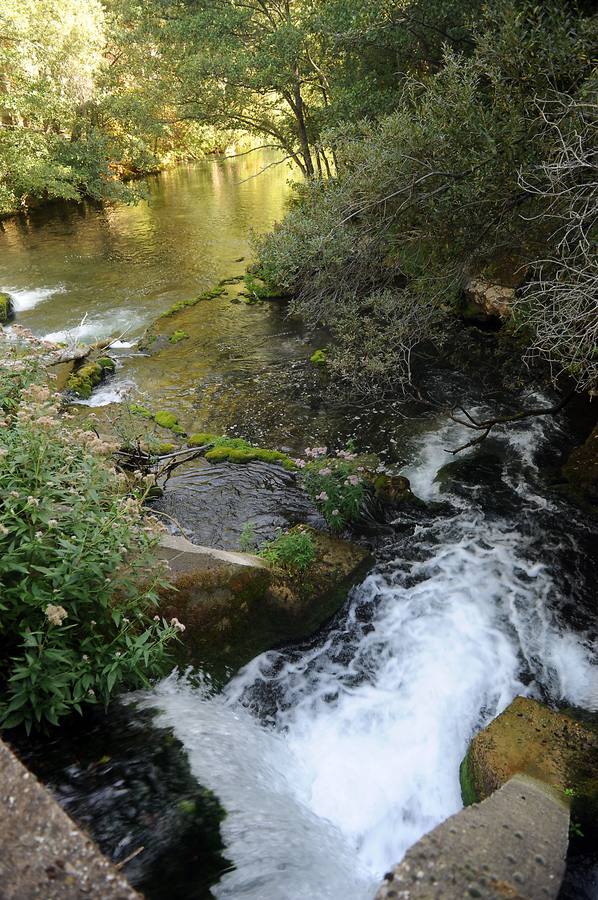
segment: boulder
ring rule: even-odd
[[[167,561],[174,589],[163,591],[159,612],[168,619],[175,617],[186,626],[181,641],[180,662],[201,666],[219,679],[238,669],[260,653],[291,640],[307,637],[325,623],[342,605],[350,588],[366,571],[370,561],[368,551],[361,547],[311,530],[317,553],[315,562],[305,574],[290,577],[275,569],[257,556],[197,546],[183,538],[170,536],[162,540],[161,557]]]
[[[573,821],[579,822],[585,834],[598,828],[598,726],[589,722],[578,721],[569,714],[555,711],[540,703],[527,698],[517,697],[505,711],[474,737],[461,767],[461,784],[464,803],[472,803],[486,798],[517,773],[523,773],[552,787],[563,797],[571,800]]]
[[[461,313],[465,319],[485,319],[492,318],[505,319],[509,317],[515,293],[515,288],[491,282],[478,278],[471,278],[465,285],[463,291],[463,302]]]
[[[12,300],[9,294],[0,291],[0,325],[1,325],[9,321],[14,315],[14,309]]]

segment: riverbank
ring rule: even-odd
[[[450,334],[450,354],[421,356],[417,373],[422,396],[363,404],[334,396],[325,372],[309,358],[325,341],[287,318],[280,305],[234,303],[225,295],[189,308],[182,329],[191,336],[150,355],[140,354],[134,343],[157,314],[244,270],[249,224],[266,228],[282,182],[276,169],[241,186],[237,167],[211,163],[156,178],[153,206],[54,219],[9,233],[0,273],[21,305],[16,315],[42,336],[65,331],[89,312],[81,334],[125,334],[113,352],[117,368],[86,402],[69,407],[79,421],[113,417],[128,396],[152,411],[170,411],[189,435],[200,431],[237,438],[306,461],[305,448],[378,454],[386,471],[409,478],[413,492],[427,502],[384,518],[366,517],[353,533],[372,549],[376,562],[331,621],[312,636],[254,657],[221,691],[200,670],[168,679],[69,726],[23,749],[30,763],[117,863],[144,846],[124,870],[151,900],[178,897],[244,895],[266,900],[291,889],[310,896],[371,900],[380,878],[422,834],[461,807],[458,768],[471,738],[518,694],[589,708],[596,611],[595,520],[562,490],[559,468],[590,422],[568,412],[515,423],[453,457],[450,453],[472,437],[448,412],[461,405],[477,418],[532,403],[554,403],[554,394],[515,367],[499,334],[460,327]],[[234,549],[247,520],[259,530],[280,527],[298,510],[286,487],[286,470],[265,473],[258,461],[243,465],[194,462],[171,479],[165,510],[217,546]],[[255,505],[258,484],[273,505]],[[180,441],[153,421],[160,440]],[[133,419],[145,435],[150,420]]]

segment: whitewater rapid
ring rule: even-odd
[[[228,813],[221,827],[227,855],[234,866],[213,889],[215,897],[260,900],[364,900],[373,896],[377,882],[420,836],[460,808],[459,766],[472,735],[503,710],[517,694],[546,697],[590,708],[598,699],[591,647],[583,636],[565,628],[555,612],[555,585],[551,572],[516,516],[486,513],[479,502],[463,493],[452,497],[449,511],[416,527],[415,534],[401,540],[350,597],[345,609],[322,637],[286,651],[265,653],[246,666],[221,693],[174,674],[141,700],[144,705],[160,709],[156,723],[170,727],[185,746],[195,777],[216,793]],[[551,424],[534,424],[504,437],[510,448],[503,474],[528,513],[540,508],[534,454]],[[463,428],[447,421],[418,440],[413,463],[404,470],[417,494],[435,500],[441,491],[435,475],[447,461],[446,448],[463,442]]]

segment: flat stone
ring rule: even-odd
[[[0,900],[109,900],[141,900],[140,896],[96,846],[65,813],[51,795],[16,758],[7,746],[0,740]]]
[[[173,588],[161,591],[160,613],[168,619],[176,617],[185,627],[179,647],[179,663],[201,666],[217,677],[222,677],[239,668],[261,653],[289,641],[308,637],[324,624],[342,605],[350,588],[364,575],[371,562],[369,551],[358,545],[310,529],[317,557],[305,574],[286,575],[254,555],[198,546],[180,537],[169,537],[162,540],[160,555],[168,564]]]
[[[557,896],[565,869],[565,860],[568,842],[569,812],[568,804],[549,786],[523,775],[516,775],[483,802],[467,807],[447,820],[415,844],[407,853],[403,861],[390,872],[376,895],[376,900],[466,900],[471,897],[486,900],[548,900]]]

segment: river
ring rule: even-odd
[[[461,807],[458,768],[471,736],[521,693],[558,705],[597,709],[595,587],[597,577],[593,523],[554,488],[554,471],[573,442],[565,416],[524,422],[453,459],[447,452],[471,437],[445,410],[458,402],[482,413],[530,399],[550,401],[523,384],[509,392],[491,366],[462,368],[435,361],[422,367],[421,384],[428,401],[379,402],[366,407],[330,396],[308,359],[321,337],[306,333],[275,304],[234,304],[229,296],[207,303],[196,313],[196,331],[169,356],[148,358],[134,344],[150,320],[170,305],[243,270],[249,252],[248,231],[266,229],[283,214],[289,171],[276,167],[253,179],[262,161],[249,157],[183,167],[148,181],[149,199],[138,206],[39,211],[27,222],[9,222],[0,236],[0,287],[14,296],[18,319],[38,334],[58,338],[77,326],[83,339],[121,334],[118,372],[91,403],[115,407],[128,390],[177,411],[184,423],[235,434],[295,453],[315,442],[341,448],[350,437],[361,450],[378,450],[387,464],[407,475],[421,499],[444,502],[443,512],[385,530],[375,541],[377,564],[328,627],[306,642],[257,657],[222,690],[213,689],[208,679],[174,674],[143,694],[94,731],[93,747],[66,748],[65,740],[35,750],[32,758],[67,808],[88,825],[106,850],[121,860],[142,843],[148,849],[126,871],[149,897],[314,900],[367,900],[379,880],[417,838]],[[217,797],[227,813],[221,825],[224,861],[202,875],[193,841],[173,846],[152,819],[161,779],[173,778],[171,761],[158,761],[163,750],[140,750],[139,728],[152,748],[164,730],[175,738],[194,777]],[[563,897],[598,898],[598,873],[590,867],[580,882],[574,872]],[[185,875],[175,888],[156,873],[174,852]],[[178,771],[171,784],[171,804],[190,789]],[[491,354],[495,336],[479,334],[471,339]],[[153,725],[148,725],[144,709],[153,710]],[[144,815],[150,823],[139,837]]]

